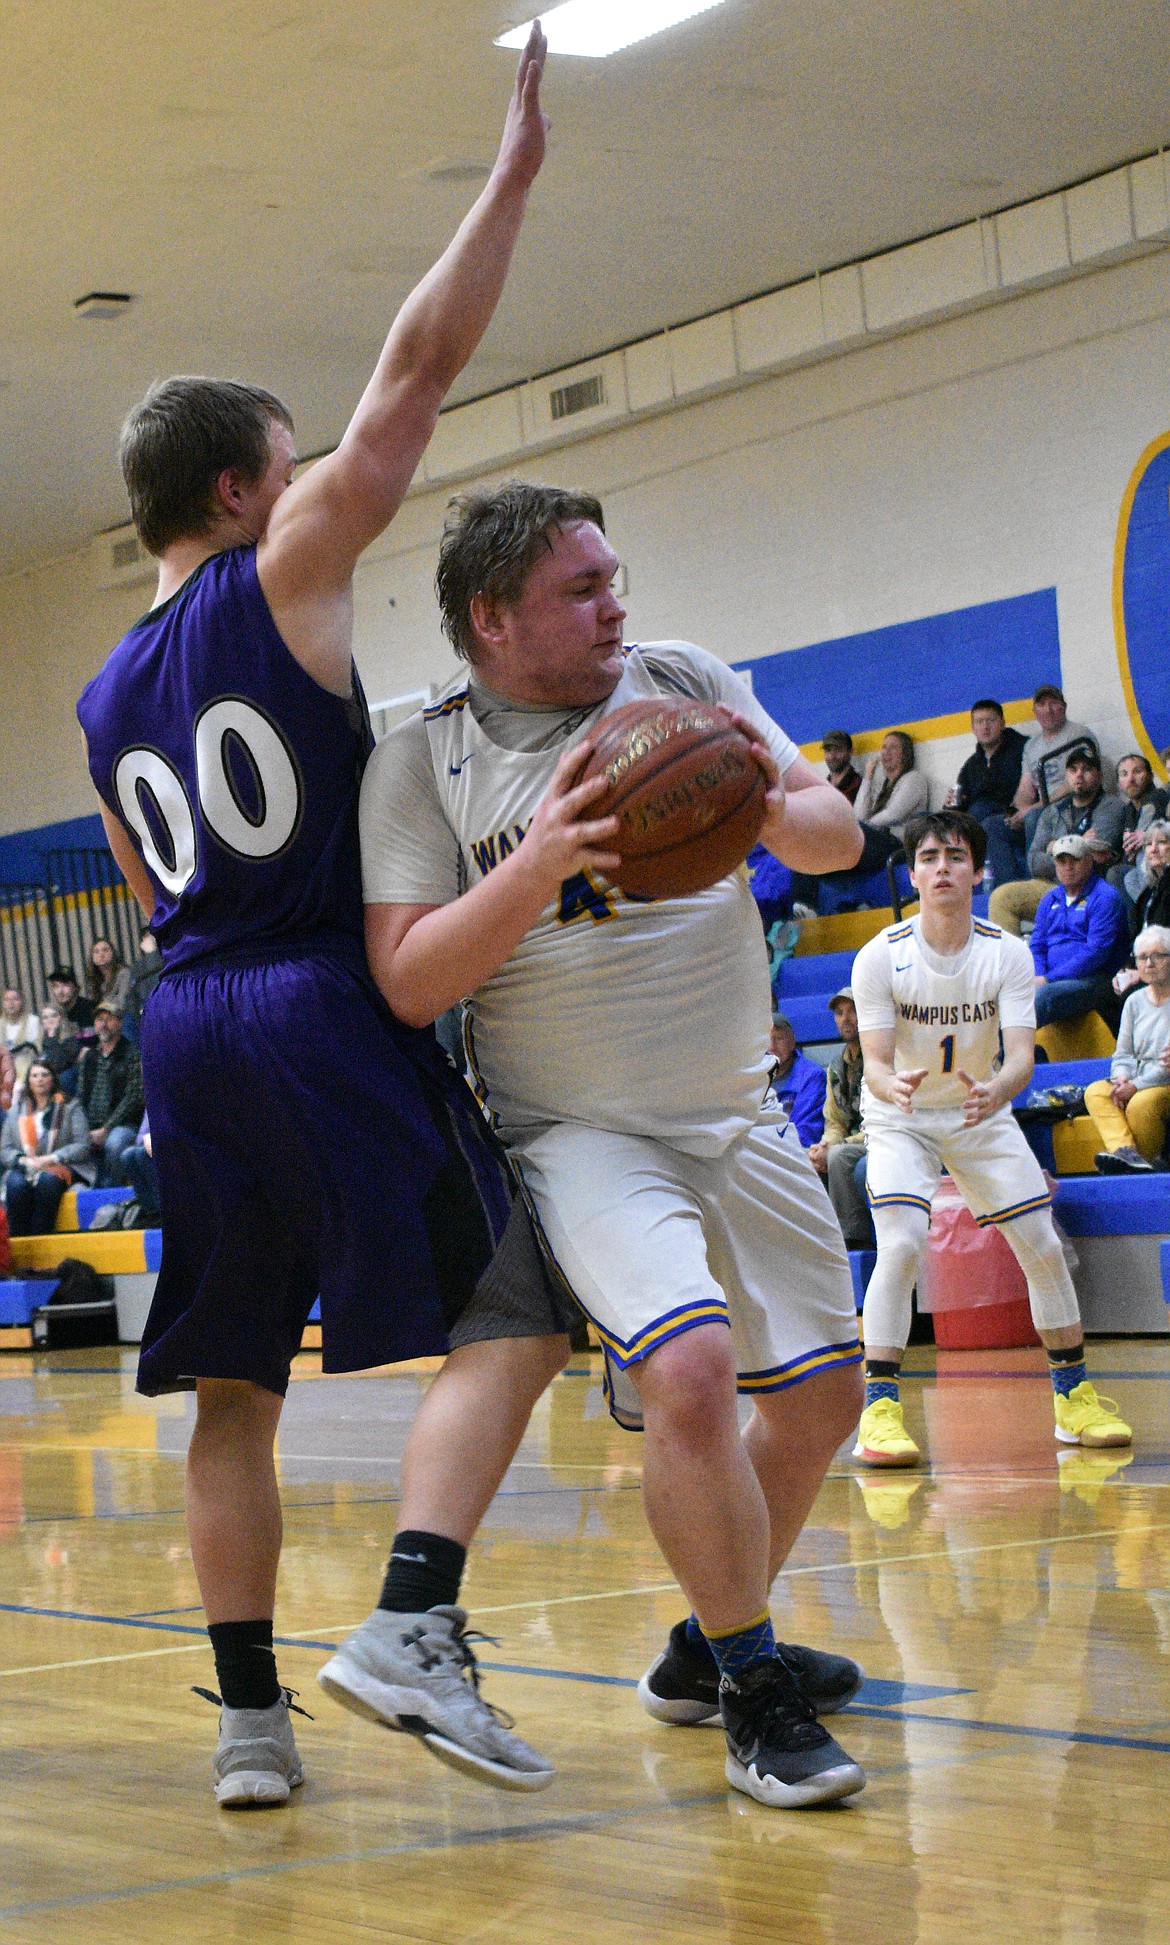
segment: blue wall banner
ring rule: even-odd
[[[1128,711],[1139,745],[1162,777],[1167,773],[1159,754],[1170,745],[1170,431],[1157,438],[1141,454],[1122,499],[1115,550],[1113,588],[1113,611],[1117,658]]]
[[[798,744],[816,743],[829,728],[842,727],[854,735],[905,726],[919,736],[938,737],[968,732],[971,702],[986,695],[1007,704],[1026,701],[1041,683],[1061,683],[1060,651],[1055,588],[1048,588],[737,663],[736,668],[750,670],[755,697]],[[1009,720],[1027,719],[1028,709],[1009,711]]]

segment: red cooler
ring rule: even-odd
[[[937,1347],[956,1350],[1003,1349],[1036,1345],[1040,1342],[1033,1325],[1024,1274],[1005,1240],[994,1226],[980,1227],[951,1179],[944,1175],[933,1202],[927,1249],[919,1282],[918,1307],[931,1313]]]

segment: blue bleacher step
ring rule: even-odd
[[[849,983],[855,953],[848,950],[791,957],[781,962],[776,980],[776,990],[785,1006],[790,997],[797,995],[830,995]]]
[[[859,1315],[863,1307],[864,1296],[875,1267],[877,1258],[876,1250],[868,1249],[849,1249],[848,1254],[856,1307]]]
[[[1059,1222],[1071,1237],[1170,1235],[1170,1173],[1131,1177],[1111,1176],[1076,1176],[1061,1178],[1054,1196],[1054,1212]]]
[[[75,1193],[78,1231],[85,1231],[89,1229],[96,1214],[100,1208],[116,1203],[125,1203],[133,1199],[134,1192],[130,1187],[84,1188],[79,1187]]]
[[[18,1278],[0,1278],[0,1328],[29,1326],[33,1311],[50,1300],[57,1287],[57,1278],[22,1279]]]

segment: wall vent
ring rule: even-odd
[[[585,410],[606,403],[606,397],[603,373],[595,373],[587,377],[554,389],[549,394],[550,415],[553,421],[559,421]]]
[[[156,577],[159,565],[142,544],[132,526],[127,525],[98,536],[91,546],[95,584],[99,590],[108,590],[148,583]]]

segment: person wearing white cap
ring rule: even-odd
[[[1039,1026],[1097,1011],[1115,1028],[1119,1011],[1111,980],[1128,957],[1128,931],[1123,896],[1096,872],[1094,851],[1089,838],[1071,833],[1055,839],[1050,848],[1059,882],[1040,902],[1030,943],[1036,975],[1036,1019]]]

